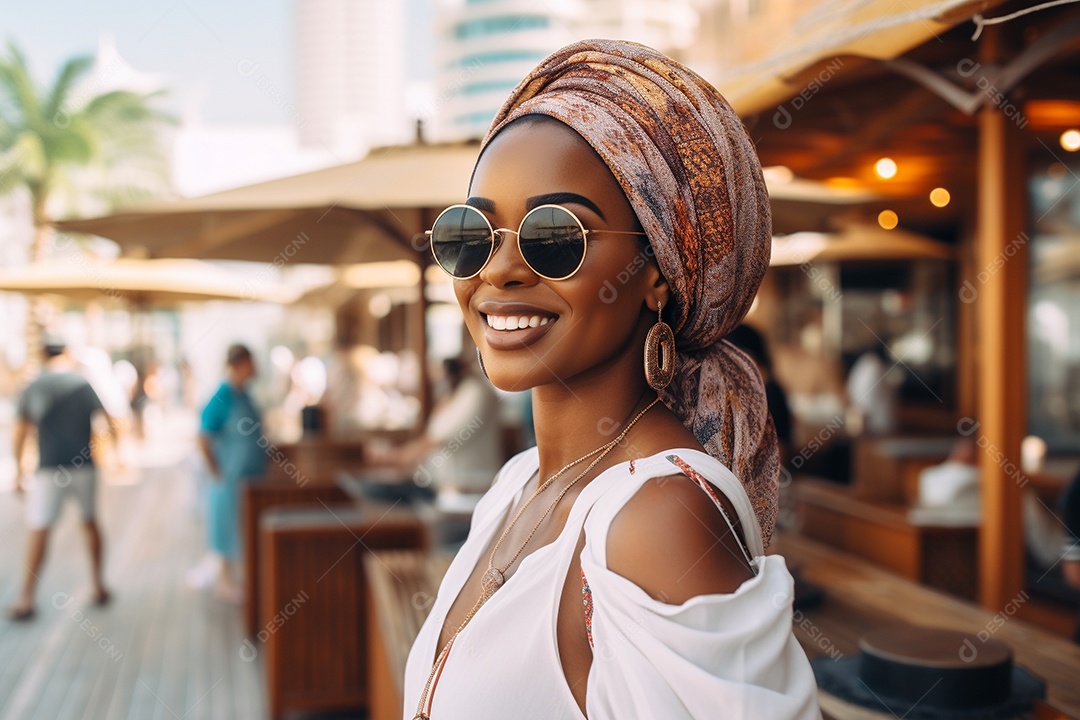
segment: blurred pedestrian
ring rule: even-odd
[[[220,559],[216,589],[220,597],[231,602],[240,601],[240,589],[235,572],[239,549],[239,498],[241,483],[260,476],[265,472],[266,454],[259,441],[262,436],[260,414],[247,390],[247,385],[257,374],[251,351],[245,345],[235,344],[228,348],[226,366],[227,377],[202,411],[199,441],[209,477],[207,516],[208,543],[210,548]]]
[[[117,423],[105,410],[99,397],[86,379],[74,371],[75,364],[65,351],[64,341],[48,337],[43,348],[44,366],[40,375],[23,391],[18,400],[14,439],[14,453],[17,465],[16,492],[26,498],[26,521],[29,531],[21,592],[18,602],[6,612],[11,621],[30,620],[35,614],[34,595],[44,562],[50,529],[59,517],[63,499],[71,495],[78,505],[90,554],[94,605],[104,605],[111,598],[102,578],[102,536],[96,520],[96,492],[97,478],[92,441],[94,416],[99,413],[107,417],[114,437],[118,430]],[[36,429],[39,459],[37,472],[26,480],[23,466],[24,450],[31,428]]]

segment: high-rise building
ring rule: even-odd
[[[572,40],[590,37],[614,37],[642,42],[669,53],[692,42],[698,18],[689,0],[473,0],[442,0],[439,6],[440,17],[436,32],[436,95],[431,106],[424,114],[432,136],[445,141],[481,137],[510,91],[544,57]]]
[[[572,0],[552,0],[540,3],[528,0],[443,0],[439,7],[440,18],[436,28],[436,94],[425,124],[432,126],[432,135],[439,139],[464,139],[482,136],[507,95],[537,62],[571,39],[569,17],[579,3]]]
[[[300,142],[305,145],[322,146],[344,156],[355,156],[370,146],[406,142],[414,135],[413,122],[406,110],[406,26],[407,4],[401,0],[296,0],[296,34],[297,89]]]

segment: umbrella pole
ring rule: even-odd
[[[426,321],[428,308],[426,271],[430,263],[428,254],[421,249],[418,253],[418,262],[420,269],[418,286],[419,294],[417,305],[417,312],[419,316],[416,343],[420,369],[419,398],[421,406],[421,418],[420,427],[426,427],[432,407],[432,393],[428,355],[427,326]],[[422,208],[420,213],[421,227],[428,227],[433,220],[433,212],[427,208]]]

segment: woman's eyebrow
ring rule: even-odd
[[[495,203],[491,199],[480,197],[471,197],[466,200],[464,204],[470,206],[474,207],[482,211],[493,213],[495,212]]]
[[[579,194],[568,192],[556,192],[530,197],[526,202],[526,207],[527,211],[542,205],[552,204],[557,205],[570,203],[579,205],[592,211],[602,219],[606,221],[606,218],[597,205],[587,198]]]

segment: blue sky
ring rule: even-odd
[[[94,52],[101,32],[112,32],[121,55],[138,70],[161,74],[172,91],[171,105],[178,111],[198,98],[204,120],[222,122],[281,122],[281,110],[264,90],[236,70],[242,60],[259,64],[258,73],[295,103],[294,43],[292,28],[295,0],[106,0],[89,3],[84,0],[0,0],[0,40],[14,40],[27,56],[36,77],[41,81],[50,81],[62,62],[71,55]],[[414,19],[418,19],[426,0],[407,0]]]

